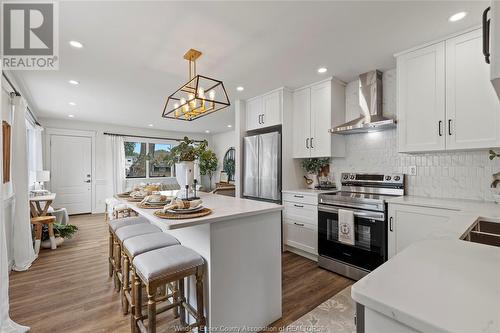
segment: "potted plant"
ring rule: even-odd
[[[187,185],[192,185],[194,178],[194,161],[199,158],[200,154],[206,150],[208,142],[205,140],[196,145],[195,142],[187,137],[183,137],[185,138],[176,146],[171,149],[169,154],[165,157],[165,160],[170,166],[175,165],[175,173],[177,181],[182,190]]]
[[[214,172],[217,170],[218,164],[218,160],[216,154],[211,150],[205,150],[200,153],[199,160],[200,174],[203,175],[208,175],[210,183],[209,188],[210,191],[212,188],[212,180]]]
[[[313,189],[319,182],[318,175],[321,169],[326,166],[330,163],[330,158],[310,158],[302,161],[301,165],[303,169],[306,173],[306,179],[311,181],[307,181],[307,187]]]
[[[64,225],[62,224],[54,223],[54,226],[53,226],[56,245],[59,246],[64,242],[64,239],[69,239],[75,234],[78,229],[75,225],[68,224]],[[51,248],[51,245],[47,226],[44,226],[42,234],[42,238],[41,247],[44,248]]]

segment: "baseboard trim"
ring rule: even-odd
[[[314,261],[317,262],[318,260],[318,255],[312,254],[308,252],[286,245],[285,245],[284,249],[286,250],[284,251],[288,251]]]

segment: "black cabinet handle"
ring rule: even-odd
[[[262,124],[265,124],[265,122],[264,118],[265,114],[260,115],[262,116]]]
[[[448,122],[448,133],[451,137],[452,133],[451,128],[452,119],[449,119]]]
[[[315,148],[313,146],[313,138],[310,138],[310,141],[311,149]]]
[[[309,138],[306,138],[306,148],[309,149]]]
[[[302,208],[305,206],[301,205],[294,204],[295,207]]]
[[[389,222],[389,229],[392,233],[393,231],[393,217],[390,217]]]
[[[438,123],[438,130],[439,136],[442,136],[442,123],[441,119]]]
[[[490,32],[490,19],[488,19],[488,12],[490,11],[491,7],[489,7],[484,10],[482,17],[482,29],[483,37],[482,35],[483,41],[483,54],[485,58],[485,63],[490,64]]]
[[[304,198],[304,196],[302,195],[294,195],[294,197],[299,198]]]
[[[295,225],[303,227],[305,225],[303,224],[294,222]]]

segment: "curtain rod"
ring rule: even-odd
[[[7,76],[4,71],[2,71],[2,75],[10,86],[16,95],[17,96],[21,96],[21,94],[11,81]],[[27,110],[30,116],[34,121],[36,125],[41,126],[37,119],[29,107],[30,106],[27,106]]]
[[[177,141],[179,142],[183,140],[184,139],[172,138],[168,138],[158,137],[148,136],[132,135],[116,133],[103,132],[104,135],[115,136],[129,137],[140,138],[149,139],[164,140]],[[193,140],[195,142],[199,142],[197,143],[204,142],[201,140]]]

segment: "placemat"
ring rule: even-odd
[[[168,203],[166,202],[162,204],[143,204],[141,203],[137,204],[138,209],[139,208],[148,209],[161,209]]]
[[[212,213],[212,210],[208,208],[205,208],[201,210],[196,212],[190,213],[178,214],[166,212],[161,211],[161,210],[154,212],[154,215],[160,218],[167,219],[188,219],[201,217],[206,216]]]

